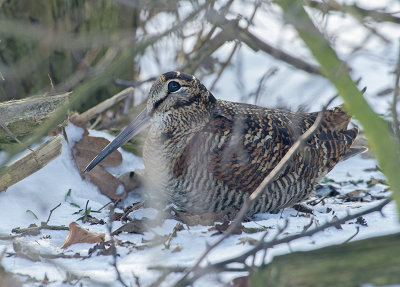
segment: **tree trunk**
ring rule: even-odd
[[[0,192],[6,190],[10,186],[16,183],[34,173],[42,168],[59,155],[61,154],[62,148],[62,135],[58,135],[53,137],[49,140],[38,147],[38,148],[23,156],[6,167],[0,170]]]

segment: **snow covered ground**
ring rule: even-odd
[[[77,212],[88,203],[92,211],[98,210],[108,203],[109,199],[98,192],[97,187],[87,181],[82,180],[71,156],[71,147],[64,140],[62,154],[41,170],[11,187],[5,192],[0,192],[0,236],[8,236],[15,227],[27,228],[30,224],[39,225],[48,218],[50,210],[62,203],[51,215],[49,225],[67,226],[74,221],[93,232],[108,232],[105,224],[90,225],[77,220],[83,215]],[[111,285],[118,286],[111,256],[99,255],[95,252],[88,258],[58,258],[50,259],[51,255],[75,255],[86,256],[93,244],[84,243],[73,245],[64,250],[60,248],[68,234],[66,230],[42,230],[39,235],[21,237],[14,240],[0,240],[0,252],[6,252],[0,264],[7,270],[16,274],[30,286],[39,286],[42,280],[48,280],[48,286],[70,286],[78,281],[85,286]],[[298,234],[313,220],[312,228],[331,220],[335,215],[339,218],[351,213],[366,209],[381,202],[378,198],[389,195],[386,184],[367,184],[372,179],[384,179],[383,175],[375,169],[377,162],[373,159],[356,156],[348,161],[338,164],[328,176],[321,193],[327,190],[330,184],[341,194],[326,199],[315,206],[311,215],[287,209],[280,214],[259,214],[250,222],[244,223],[245,227],[266,228],[270,231],[265,240],[272,238],[279,228],[289,219],[289,227],[284,231],[288,234]],[[163,244],[149,248],[137,248],[156,236],[170,234],[178,222],[168,218],[161,226],[149,229],[144,235],[122,233],[116,236],[124,244],[117,247],[119,269],[123,280],[135,286],[135,275],[143,286],[147,286],[156,280],[160,273],[147,268],[156,265],[173,266],[186,266],[194,263],[208,244],[216,240],[215,231],[209,231],[210,226],[185,226],[171,241],[171,247],[167,250]],[[282,104],[294,109],[304,104],[308,110],[317,110],[336,92],[324,78],[295,70],[260,52],[255,52],[243,46],[236,62],[243,61],[241,71],[247,92],[254,90],[259,78],[271,67],[279,67],[277,75],[268,82],[264,96],[256,104],[271,107]],[[392,95],[377,97],[377,92],[392,85],[394,81],[392,73],[397,55],[398,43],[394,40],[400,36],[400,31],[387,24],[382,24],[381,32],[393,42],[384,45],[378,40],[370,41],[353,59],[348,59],[353,71],[354,78],[362,77],[360,86],[368,86],[366,96],[377,112],[386,113]],[[378,212],[364,216],[367,226],[357,224],[354,220],[342,225],[342,230],[332,227],[309,238],[304,238],[287,245],[276,246],[268,252],[267,261],[277,255],[299,250],[306,250],[343,242],[360,230],[354,240],[400,231],[397,208],[392,202],[383,209],[384,217]],[[256,34],[284,47],[289,51],[296,51],[305,57],[309,56],[299,43],[290,42],[291,37],[273,34],[280,27],[270,18],[272,11],[265,11],[256,16]],[[240,239],[246,237],[258,239],[263,235],[262,231],[250,234],[231,235],[208,256],[207,261],[213,262],[234,256],[251,248],[250,243],[240,244]],[[238,70],[234,67],[222,77],[213,93],[218,98],[239,101],[243,92],[237,81]],[[123,162],[121,166],[109,169],[115,176],[144,166],[141,159],[122,150]],[[221,276],[209,276],[198,281],[195,286],[221,286],[239,274],[226,273]],[[149,75],[159,74],[175,68],[170,60],[166,60],[161,72],[155,65],[143,71]],[[131,213],[131,217],[140,219],[144,216],[153,217],[157,211],[148,208]],[[78,140],[82,131],[71,125],[66,129],[70,142]],[[351,20],[338,17],[330,18],[337,22],[335,28],[352,27]],[[345,194],[363,194],[359,191],[364,191],[363,202],[341,200]],[[106,206],[100,213],[91,213],[94,217],[108,221],[109,212]],[[129,194],[119,206],[128,206],[138,199],[137,195]],[[23,254],[31,254],[30,259],[20,257],[14,254],[18,248],[23,248]],[[227,45],[216,54],[225,58],[231,47]],[[165,286],[173,283],[180,275],[172,275],[167,278]],[[113,138],[107,134],[91,130],[91,135]],[[114,220],[112,230],[122,226],[120,222]],[[207,78],[203,81],[208,87],[213,79]],[[362,32],[355,30],[352,35],[361,36]],[[339,49],[345,59],[347,50]],[[142,61],[149,61],[148,54]],[[338,39],[339,43],[350,39]]]
[[[32,224],[40,225],[41,221],[46,221],[50,210],[61,203],[53,213],[48,224],[68,226],[74,220],[91,231],[108,233],[106,225],[92,225],[78,221],[82,214],[76,213],[88,201],[92,211],[97,210],[109,202],[109,199],[99,193],[94,185],[82,179],[74,165],[69,146],[64,142],[62,155],[57,158],[41,170],[0,194],[0,235],[8,235],[12,229],[18,227],[25,228]],[[342,195],[357,190],[366,190],[371,195],[362,197],[369,202],[345,202],[337,196],[328,198],[313,208],[315,214],[309,215],[290,209],[285,210],[280,214],[260,214],[255,216],[254,221],[244,223],[244,227],[253,228],[267,227],[270,231],[266,238],[272,238],[280,227],[289,219],[289,225],[285,232],[289,234],[298,234],[313,218],[313,224],[310,228],[331,220],[335,215],[340,218],[346,215],[378,204],[379,200],[374,199],[375,196],[388,196],[387,187],[380,183],[368,188],[367,183],[371,178],[382,179],[382,174],[374,170],[376,163],[374,159],[366,159],[358,156],[345,162],[338,164],[329,175],[326,185],[334,185]],[[178,236],[172,239],[170,249],[166,249],[163,244],[141,250],[135,247],[143,244],[143,239],[150,240],[157,235],[169,235],[178,222],[168,218],[161,226],[150,229],[144,235],[123,233],[117,235],[118,240],[131,242],[117,247],[119,269],[125,282],[134,282],[134,275],[138,277],[143,287],[157,279],[159,272],[148,270],[149,266],[161,265],[170,266],[183,266],[192,264],[200,255],[208,243],[215,241],[218,236],[210,236],[216,231],[209,231],[210,226],[184,226],[184,230],[178,232]],[[100,255],[95,252],[89,259],[65,258],[49,259],[33,256],[30,260],[15,255],[3,257],[2,265],[9,271],[41,280],[47,276],[50,286],[69,286],[78,279],[86,286],[95,286],[101,283],[119,286],[115,283],[116,273],[111,264],[113,257]],[[356,224],[354,220],[342,225],[342,229],[330,228],[311,237],[298,240],[290,245],[291,251],[311,249],[345,241],[353,235],[359,226],[360,232],[353,240],[400,231],[396,206],[392,203],[383,209],[384,218],[378,212],[365,216],[366,226]],[[78,253],[82,256],[88,255],[88,251],[94,244],[82,243],[70,246],[66,250],[60,249],[69,231],[49,230],[42,230],[39,235],[16,238],[17,246],[22,246],[27,254],[41,253],[46,255],[63,253],[71,256]],[[242,253],[252,247],[248,243],[240,244],[240,239],[246,237],[258,239],[263,235],[262,231],[250,234],[232,235],[210,254],[207,261],[214,262]],[[113,169],[113,173],[119,174],[142,166],[141,159],[122,150],[123,165]],[[274,247],[268,254],[267,261],[276,255],[289,252],[288,244]],[[133,212],[130,217],[139,219],[144,216],[153,216],[156,212],[150,208]],[[205,286],[211,283],[222,286],[217,277],[209,276],[197,282],[196,286]],[[71,125],[66,129],[70,141],[78,138],[81,133],[78,128]],[[1,249],[13,255],[16,251],[11,241],[0,241]],[[108,221],[109,212],[105,207],[100,213],[91,213],[94,217]],[[120,204],[127,207],[138,199],[132,193]],[[123,225],[118,221],[113,222],[113,230]],[[234,274],[224,274],[223,281],[231,279]],[[171,275],[166,282],[172,283],[175,278]],[[96,136],[100,135],[111,136],[95,131]],[[37,219],[27,210],[31,210],[38,218]],[[63,283],[69,277],[71,281]],[[65,196],[71,190],[70,196]],[[116,212],[123,212],[117,208]]]

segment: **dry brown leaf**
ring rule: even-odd
[[[81,176],[84,178],[88,177],[92,183],[98,187],[101,193],[112,199],[120,199],[125,197],[126,193],[123,184],[115,177],[106,171],[102,166],[119,166],[122,162],[122,156],[117,150],[113,152],[89,172],[85,174],[83,173],[86,167],[91,161],[109,142],[107,139],[98,137],[92,137],[88,135],[88,131],[85,129],[82,137],[80,141],[76,143],[72,149],[72,153]]]
[[[89,249],[88,254],[90,257],[96,250],[97,252],[96,256],[103,255],[112,255],[115,251],[115,247],[111,242],[111,240],[103,242],[101,242],[95,245],[91,248]],[[115,244],[119,244],[118,240]]]
[[[77,223],[73,222],[69,224],[69,233],[61,248],[64,249],[68,247],[73,244],[80,243],[93,243],[104,242],[105,240],[105,233],[97,233],[91,232],[88,230],[82,227]]]
[[[213,227],[209,228],[208,231],[218,231],[218,233],[222,233],[227,230],[230,226],[231,225],[229,221],[225,220],[222,224],[217,224]],[[232,233],[233,234],[241,234],[242,232],[242,227],[244,227],[240,224]]]
[[[308,214],[313,214],[313,209],[310,208],[303,204],[295,204],[293,207],[296,211]]]
[[[144,219],[140,220],[137,220],[131,221],[123,225],[112,233],[112,235],[117,235],[122,232],[134,233],[138,234],[142,234],[148,229],[147,226],[146,221],[148,221],[148,219]]]

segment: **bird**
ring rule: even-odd
[[[317,118],[318,112],[294,112],[216,99],[212,93],[194,76],[178,71],[172,71],[163,74],[154,82],[150,90],[146,106],[133,122],[126,127],[104,150],[99,153],[87,167],[85,172],[88,172],[109,154],[143,130],[147,130],[147,136],[143,148],[143,157],[148,192],[163,197],[178,208],[191,214],[198,214],[228,210],[239,210],[250,195],[279,162],[299,137],[311,127]],[[304,146],[264,189],[258,199],[248,210],[248,215],[266,212],[275,212],[301,202],[310,196],[318,183],[337,163],[365,151],[366,148],[352,146],[358,132],[357,126],[348,128],[351,118],[342,105],[324,111],[322,123],[314,134],[308,139]]]

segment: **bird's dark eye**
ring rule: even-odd
[[[172,81],[168,83],[168,92],[171,93],[178,91],[181,87],[181,86],[178,82],[174,81]]]

